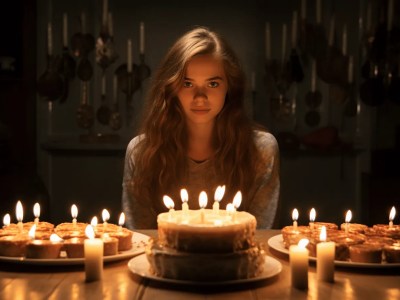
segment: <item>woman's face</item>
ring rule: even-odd
[[[193,125],[198,124],[213,124],[216,117],[223,108],[228,88],[228,85],[222,61],[210,55],[201,55],[192,58],[188,63],[185,76],[177,95],[182,106],[188,123]]]

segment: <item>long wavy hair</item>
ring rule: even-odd
[[[187,150],[188,146],[188,132],[184,112],[177,97],[177,93],[183,82],[188,62],[196,55],[211,54],[222,60],[228,83],[228,90],[223,108],[216,119],[212,137],[214,153],[211,159],[213,171],[218,181],[227,186],[226,197],[232,196],[237,190],[241,190],[243,196],[242,209],[246,209],[246,197],[258,173],[257,167],[261,158],[256,148],[253,136],[254,126],[246,114],[244,107],[244,99],[246,87],[246,78],[236,55],[224,39],[214,32],[202,27],[198,27],[188,32],[178,39],[165,56],[154,76],[146,100],[146,109],[139,132],[143,137],[137,146],[135,152],[135,169],[131,183],[132,191],[136,199],[152,206],[156,213],[167,210],[162,203],[163,194],[179,195],[179,189],[184,186],[188,168]]]

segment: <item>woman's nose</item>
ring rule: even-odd
[[[201,99],[206,100],[208,99],[206,91],[205,92],[204,88],[198,87],[196,89],[195,87],[194,94],[194,100]]]

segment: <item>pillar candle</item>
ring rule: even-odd
[[[305,245],[309,244],[307,239],[301,239],[298,245],[291,245],[289,249],[289,255],[291,275],[291,282],[293,287],[300,289],[308,289],[308,256],[309,252]]]
[[[94,238],[94,230],[92,226],[88,225],[85,231],[89,239],[85,239],[84,244],[85,265],[85,269],[86,281],[88,282],[100,280],[102,278],[103,268],[103,241],[100,239]]]
[[[322,281],[329,282],[334,282],[334,268],[335,246],[335,242],[326,242],[326,227],[322,226],[321,230],[320,239],[321,242],[317,244],[317,279]]]
[[[140,22],[140,54],[144,54],[145,50],[145,35],[144,22]]]

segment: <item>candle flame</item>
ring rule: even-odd
[[[233,202],[232,202],[236,210],[239,207],[242,201],[242,195],[240,191],[238,191],[234,197]]]
[[[326,228],[327,227],[323,226],[321,228],[320,236],[320,240],[321,242],[325,242],[327,238],[327,235]]]
[[[297,209],[295,208],[292,213],[292,219],[293,221],[297,221],[299,216],[299,213]]]
[[[125,214],[122,212],[120,215],[118,224],[120,225],[118,226],[123,226],[125,222]]]
[[[10,225],[11,221],[10,215],[7,213],[3,218],[3,222],[4,226],[6,226]]]
[[[21,201],[18,201],[16,207],[16,217],[18,221],[18,222],[22,222],[23,220],[23,209]]]
[[[95,233],[93,227],[94,226],[88,225],[87,225],[85,229],[85,235],[90,239],[94,239],[95,235]]]
[[[199,204],[200,208],[205,208],[207,205],[208,199],[207,195],[205,191],[202,191],[199,196]]]
[[[316,218],[316,211],[313,207],[310,212],[310,222],[314,222]]]
[[[164,205],[169,209],[173,209],[174,207],[174,202],[169,196],[165,195],[164,194],[163,199]]]
[[[235,212],[233,211],[235,210],[234,207],[232,203],[228,203],[226,207],[226,211],[229,213]]]
[[[103,222],[107,222],[110,218],[110,214],[107,209],[103,209],[102,214],[102,216]]]
[[[302,248],[306,248],[307,244],[308,246],[309,240],[305,238],[304,238],[302,239],[298,242],[298,246]]]
[[[183,188],[182,190],[181,188],[180,194],[182,201],[182,202],[186,203],[184,202],[188,202],[188,196],[189,198],[187,190]]]
[[[394,206],[393,206],[390,212],[389,219],[389,221],[393,221],[395,217],[396,213],[396,210]]]
[[[39,203],[35,203],[34,208],[33,206],[33,211],[35,218],[39,218],[40,216],[40,205]]]
[[[77,218],[78,214],[78,209],[76,205],[74,203],[71,207],[71,214],[72,218],[75,218],[73,219]]]
[[[64,240],[56,234],[54,233],[52,233],[50,237],[50,241],[55,242],[60,242]]]
[[[36,225],[35,223],[30,229],[28,234],[31,239],[35,239]]]
[[[218,186],[215,192],[214,196],[214,200],[218,202],[220,202],[222,199],[224,195],[225,191],[225,185],[221,186]]]
[[[92,219],[90,224],[92,225],[90,226],[96,227],[98,224],[98,220],[97,216],[94,216]]]
[[[346,214],[345,221],[347,223],[349,223],[350,222],[352,218],[352,214],[351,210],[348,210]]]

